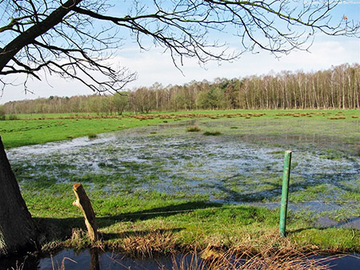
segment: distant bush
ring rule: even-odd
[[[8,120],[19,120],[19,118],[15,115],[9,115],[8,118]]]

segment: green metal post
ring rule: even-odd
[[[281,205],[280,214],[280,235],[285,238],[286,232],[286,221],[287,215],[288,201],[289,183],[290,179],[291,159],[292,152],[291,151],[285,151],[284,164],[283,178],[282,189]]]

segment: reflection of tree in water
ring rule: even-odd
[[[91,259],[90,263],[90,267],[89,270],[100,270],[99,259],[99,249],[97,248],[91,248],[90,251]]]

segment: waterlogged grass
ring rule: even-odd
[[[145,119],[145,120],[134,118],[115,117],[95,118],[79,118],[75,117],[74,119],[60,119],[62,118],[55,119],[47,118],[23,120],[5,121],[0,121],[0,134],[6,148],[10,148],[27,145],[38,144],[55,141],[66,140],[70,140],[78,137],[87,136],[90,138],[95,138],[96,134],[116,131],[128,128],[151,125],[155,125],[163,122],[163,119]],[[171,118],[167,121],[173,121]]]
[[[42,146],[9,149],[8,155],[29,209],[44,233],[44,248],[52,249],[60,246],[85,247],[90,244],[82,232],[85,228],[81,214],[72,204],[75,198],[72,191],[72,183],[81,182],[92,201],[102,238],[98,245],[110,249],[114,248],[135,255],[147,255],[177,251],[202,250],[208,248],[250,250],[255,253],[270,249],[327,250],[332,252],[359,251],[360,240],[359,230],[324,226],[320,229],[314,225],[324,216],[334,222],[344,222],[359,215],[359,180],[360,120],[351,116],[359,116],[359,111],[263,111],[259,112],[241,111],[203,112],[161,113],[142,116],[106,117],[81,115],[65,117],[61,115],[43,116],[36,120],[20,116],[21,120],[0,122],[1,135],[8,148],[19,145],[73,138],[82,136],[86,138]],[[278,236],[278,208],[280,199],[283,152],[289,149],[294,150],[290,194],[290,209],[288,227],[288,237],[284,239]],[[123,130],[112,135],[93,135],[114,130]],[[204,136],[204,132],[220,131],[219,136]],[[188,127],[196,127],[202,132],[187,132]],[[20,128],[27,121],[29,129]],[[341,115],[340,119],[328,119]]]
[[[213,120],[226,118],[229,119],[235,118],[245,120],[250,120],[244,126],[252,125],[257,133],[261,131],[262,126],[257,125],[256,119],[288,120],[301,119],[310,119],[315,121],[303,121],[315,124],[316,126],[320,124],[318,129],[312,129],[312,131],[318,130],[312,135],[323,134],[329,132],[333,135],[334,131],[328,128],[324,131],[321,127],[321,122],[335,121],[333,119],[337,119],[336,122],[345,122],[352,121],[359,126],[360,119],[360,114],[359,110],[346,110],[342,111],[336,110],[289,110],[285,111],[279,110],[273,110],[251,111],[245,110],[215,111],[172,112],[163,112],[141,115],[124,114],[123,116],[114,115],[82,114],[67,114],[17,115],[17,120],[12,120],[0,121],[0,134],[6,148],[16,147],[26,145],[38,144],[55,141],[71,139],[83,136],[93,137],[97,134],[102,133],[111,132],[128,128],[169,123],[180,120],[184,120],[204,118]],[[293,132],[297,134],[302,128],[302,124],[292,126]],[[238,123],[242,125],[227,127],[230,129],[242,129],[243,123]],[[283,131],[276,129],[268,135],[277,135]],[[214,132],[214,130],[210,130],[202,129],[205,133]],[[265,127],[272,124],[270,121]],[[337,118],[340,114],[341,118]],[[340,134],[343,133],[340,129]]]
[[[217,136],[221,135],[221,132],[219,131],[207,131],[203,133],[203,135],[208,136]]]

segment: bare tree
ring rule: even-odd
[[[196,57],[201,63],[211,59],[224,60],[231,60],[244,51],[266,50],[275,53],[286,53],[295,48],[306,48],[315,33],[320,32],[331,35],[356,35],[360,25],[349,22],[346,18],[334,23],[329,14],[340,1],[316,1],[306,4],[302,1],[269,1],[199,0],[169,1],[155,0],[151,1],[61,0],[0,0],[1,17],[0,24],[0,80],[4,87],[9,83],[8,74],[26,74],[24,82],[27,91],[27,80],[30,76],[40,80],[43,71],[47,75],[57,74],[65,78],[76,79],[94,91],[102,92],[110,90],[118,91],[128,82],[134,79],[135,75],[124,68],[114,69],[109,64],[109,58],[123,42],[122,37],[129,33],[142,49],[146,48],[151,41],[169,52],[175,65],[180,67],[184,57]],[[1,178],[1,183],[8,183],[15,188],[8,191],[10,198],[0,197],[0,255],[33,243],[33,233],[24,234],[21,241],[13,236],[24,230],[32,230],[31,219],[23,203],[17,203],[18,207],[13,208],[15,202],[19,201],[16,191],[16,179],[10,175],[10,166],[5,166]],[[226,51],[227,43],[209,39],[217,34],[226,39],[227,35],[236,35],[239,39],[239,51],[235,53]],[[9,226],[3,213],[9,213],[10,210],[22,217],[23,221]],[[7,162],[6,154],[0,156],[2,164]],[[20,224],[30,224],[26,228]]]

